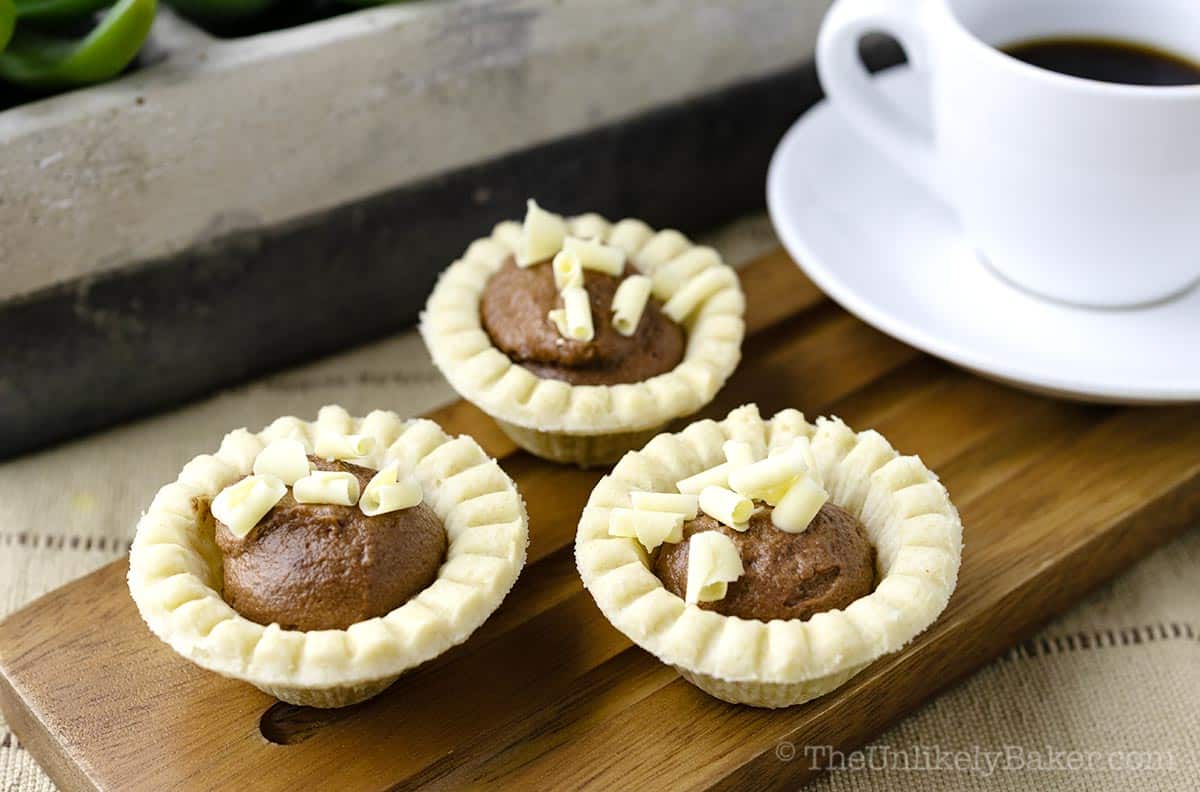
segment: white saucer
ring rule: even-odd
[[[1166,303],[1135,309],[1098,311],[1041,300],[1008,283],[982,264],[960,233],[953,214],[861,139],[829,102],[821,102],[795,123],[775,151],[767,178],[769,213],[783,244],[809,277],[837,302],[869,324],[913,346],[984,375],[1038,391],[1094,401],[1156,403],[1200,400],[1200,287]],[[925,84],[907,67],[897,67],[875,78],[880,88],[903,107],[923,107]]]

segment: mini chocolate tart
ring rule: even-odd
[[[712,248],[696,246],[676,230],[654,231],[641,221],[628,219],[613,224],[595,214],[563,219],[532,205],[524,225],[510,220],[497,225],[490,237],[477,240],[442,274],[422,314],[420,330],[435,363],[458,393],[487,412],[516,444],[540,457],[587,466],[612,463],[625,452],[642,445],[672,420],[692,413],[711,401],[740,361],[745,301],[736,274]],[[596,250],[598,263],[581,254],[582,268],[573,280],[554,274],[560,257],[574,255],[573,243],[585,252]],[[558,231],[535,245],[534,215]],[[574,302],[568,293],[578,287]]]
[[[376,411],[360,420],[333,406],[322,408],[315,423],[284,416],[257,434],[241,428],[225,436],[216,454],[198,456],[185,465],[176,481],[161,488],[139,522],[131,551],[128,584],[140,613],[152,631],[187,660],[228,677],[243,680],[286,702],[321,707],[346,706],[378,694],[403,673],[465,640],[499,606],[523,567],[528,535],[525,506],[512,480],[467,436],[450,438],[431,420],[403,420],[392,412]],[[283,462],[264,463],[271,450],[285,444],[297,449],[289,464],[302,468],[288,475]]]
[[[832,691],[880,656],[897,651],[939,617],[955,586],[961,555],[962,525],[945,489],[916,456],[900,456],[877,431],[853,432],[835,417],[810,423],[796,410],[785,410],[765,421],[754,404],[735,409],[724,421],[698,420],[679,433],[658,435],[639,451],[628,453],[594,489],[581,518],[576,539],[576,561],[585,586],[612,625],[709,694],[726,701],[764,707],[790,707]],[[771,495],[759,501],[754,485]],[[751,475],[763,469],[776,477]]]

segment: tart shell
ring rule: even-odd
[[[185,465],[176,481],[161,488],[139,521],[130,556],[128,586],[140,613],[151,630],[184,658],[227,677],[242,680],[285,702],[320,707],[339,707],[359,702],[382,691],[404,672],[462,642],[490,616],[513,586],[525,561],[528,532],[527,511],[514,483],[470,436],[450,437],[430,420],[403,420],[393,412],[377,411],[357,420],[340,407],[326,406],[312,423],[292,417],[279,418],[257,435],[242,428],[226,435],[215,455],[200,455]],[[270,441],[287,436],[301,441],[311,453],[316,430],[373,436],[376,449],[371,455],[347,461],[375,468],[398,461],[402,474],[414,476],[446,529],[449,547],[435,582],[387,615],[358,622],[344,630],[294,631],[256,623],[241,616],[222,599],[221,555],[215,544],[209,507],[212,497],[250,472],[256,455]]]
[[[944,609],[955,586],[961,558],[963,526],[945,488],[917,456],[900,456],[877,431],[853,432],[838,418],[818,418],[814,426],[795,410],[784,410],[769,420],[762,419],[755,404],[734,409],[724,421],[698,420],[679,433],[658,435],[641,450],[628,453],[594,489],[581,518],[576,539],[576,561],[584,583],[609,621],[630,639],[680,671],[684,678],[721,700],[763,707],[790,707],[832,691],[877,658],[900,649],[933,622]],[[733,438],[751,443],[759,457],[776,448],[787,446],[799,435],[809,436],[819,472],[832,501],[861,519],[877,552],[877,586],[844,609],[821,612],[806,620],[747,620],[697,608],[665,589],[652,570],[649,556],[635,539],[608,536],[610,509],[631,506],[631,490],[673,491],[674,482],[723,462],[722,443]]]
[[[696,246],[676,230],[654,231],[640,221],[628,219],[613,224],[594,214],[567,219],[568,232],[624,249],[635,267],[652,279],[654,296],[665,302],[684,288],[702,296],[684,323],[688,335],[684,358],[674,369],[641,382],[607,386],[574,386],[561,381],[541,378],[515,363],[494,345],[480,322],[480,300],[490,278],[517,249],[522,227],[512,220],[498,224],[490,236],[476,241],[441,275],[421,317],[420,330],[435,364],[459,394],[491,415],[517,445],[536,455],[555,461],[589,466],[609,464],[629,450],[641,446],[673,420],[693,413],[712,400],[738,364],[744,332],[745,299],[736,274],[712,248]]]

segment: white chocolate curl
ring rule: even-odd
[[[578,256],[568,251],[561,251],[554,256],[552,263],[552,268],[555,280],[556,288],[560,291],[568,287],[584,287],[584,277],[583,268]]]
[[[569,332],[566,323],[565,309],[553,309],[548,312],[548,320],[553,324],[560,335],[565,338],[569,338]]]
[[[725,442],[722,447],[732,475],[733,471],[755,463],[755,456],[751,445],[745,441],[731,440]]]
[[[353,505],[358,501],[360,486],[357,478],[348,472],[328,471],[314,471],[307,476],[297,481],[293,487],[293,497],[299,503],[312,504]]]
[[[575,237],[566,237],[562,244],[563,250],[571,253],[578,257],[583,268],[605,273],[618,278],[624,270],[626,254],[622,249],[606,245],[597,241],[586,240]]]
[[[227,527],[237,538],[244,538],[271,508],[281,500],[287,492],[287,486],[276,476],[255,474],[247,477],[223,490],[212,500],[211,509],[213,516]]]
[[[736,277],[727,267],[714,267],[704,271],[692,278],[667,301],[663,308],[663,313],[677,323],[682,323],[702,302],[722,288],[730,284]]]
[[[685,596],[685,601],[691,604],[719,600],[725,596],[728,583],[736,581],[744,572],[741,559],[733,540],[718,531],[705,531],[694,535],[689,539],[688,554],[688,572]]]
[[[698,494],[707,486],[729,487],[729,467],[728,463],[723,463],[703,471],[676,483],[676,487],[680,493],[689,494]]]
[[[754,511],[754,504],[750,499],[728,489],[717,486],[707,486],[699,493],[699,506],[701,511],[721,523],[739,531],[745,531],[750,517]]]
[[[253,472],[258,475],[271,475],[279,479],[286,485],[290,486],[309,473],[311,467],[304,446],[300,441],[290,438],[281,438],[273,441],[257,454],[253,464]]]
[[[392,464],[380,470],[370,481],[364,490],[359,501],[359,508],[367,516],[374,516],[414,507],[422,502],[423,494],[419,484],[413,479],[398,480],[399,464]]]
[[[635,491],[631,493],[631,502],[636,510],[680,514],[687,520],[695,519],[699,511],[699,500],[697,494],[684,494]]]
[[[754,463],[734,471],[730,475],[730,485],[733,490],[748,498],[762,500],[775,506],[794,482],[807,473],[804,455],[794,446],[787,451]]]
[[[335,430],[318,427],[314,450],[315,455],[327,460],[360,458],[369,454],[374,450],[375,440],[370,436],[355,434],[343,434]]]
[[[621,282],[614,295],[612,303],[613,325],[617,332],[624,336],[631,336],[636,332],[651,292],[651,280],[644,275],[632,275]]]
[[[609,535],[618,537],[635,538],[650,552],[665,542],[676,543],[682,541],[683,515],[677,513],[645,511],[621,508],[615,508],[610,512]]]
[[[527,267],[535,263],[552,258],[563,246],[563,241],[566,234],[566,224],[561,216],[541,209],[533,199],[527,201],[527,211],[522,229],[517,252],[517,264],[521,267]]]
[[[565,322],[568,338],[579,341],[590,342],[594,337],[594,330],[588,294],[582,287],[566,287],[561,293],[564,304]]]
[[[800,436],[794,439],[790,445],[782,447],[771,454],[772,456],[791,453],[799,455],[806,469],[806,475],[821,483],[822,481],[812,449],[810,437]]]
[[[805,531],[829,497],[823,487],[811,478],[803,476],[794,483],[775,507],[771,516],[774,526],[780,530],[793,534]]]

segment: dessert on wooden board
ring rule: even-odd
[[[641,221],[628,219],[613,224],[593,213],[565,219],[530,202],[524,222],[500,222],[489,237],[477,240],[444,272],[429,299],[419,327],[434,362],[458,393],[487,412],[518,445],[543,458],[586,466],[612,463],[625,452],[642,445],[674,419],[689,415],[710,402],[739,363],[745,299],[736,274],[712,248],[696,246],[676,230],[654,231]]]
[[[917,456],[900,456],[877,431],[854,432],[837,418],[818,418],[814,426],[794,409],[763,420],[754,404],[733,410],[724,421],[698,420],[679,433],[658,435],[639,451],[629,453],[593,488],[576,536],[576,559],[582,580],[607,618],[623,633],[711,695],[727,701],[765,707],[791,706],[830,692],[881,655],[897,651],[938,618],[955,586],[961,557],[962,525],[945,489]]]
[[[404,420],[392,412],[376,411],[359,420],[337,406],[326,406],[311,423],[290,416],[278,419],[256,435],[242,428],[226,435],[215,454],[198,456],[185,465],[177,480],[161,488],[138,525],[130,556],[128,584],[141,615],[152,631],[182,656],[209,670],[248,682],[283,701],[320,707],[346,706],[378,694],[405,671],[464,641],[499,606],[524,565],[528,533],[525,506],[513,482],[470,436],[449,437],[432,420]]]
[[[0,699],[10,724],[41,763],[66,777],[80,767],[101,777],[166,788],[183,779],[221,778],[230,789],[257,770],[302,787],[313,766],[365,782],[412,786],[435,775],[456,780],[553,778],[570,788],[591,779],[607,784],[689,775],[699,785],[795,784],[817,770],[802,763],[780,764],[772,751],[779,741],[858,745],[1013,645],[1076,598],[1184,528],[1197,512],[1197,456],[1199,425],[1192,410],[1104,410],[1043,400],[938,364],[871,331],[830,305],[811,312],[815,293],[785,256],[776,253],[750,268],[748,325],[772,330],[746,350],[749,368],[733,386],[748,401],[779,395],[769,376],[786,376],[792,405],[827,406],[810,414],[840,414],[855,428],[876,427],[897,448],[916,452],[944,478],[972,534],[949,608],[901,651],[882,657],[828,695],[765,720],[751,708],[722,705],[637,649],[579,592],[573,556],[562,563],[563,520],[576,535],[576,519],[599,475],[541,463],[513,450],[487,416],[458,401],[432,415],[450,434],[472,433],[509,471],[531,505],[531,530],[541,532],[519,586],[465,647],[438,659],[432,674],[409,674],[366,707],[325,715],[267,703],[259,690],[195,669],[149,635],[123,587],[125,559],[38,601],[0,625],[0,683]],[[668,741],[639,753],[611,752],[624,736],[644,733],[647,724]],[[139,673],[115,674],[96,658],[97,645],[119,652]],[[646,510],[678,501],[665,492],[632,497],[630,506]],[[257,730],[260,720],[277,739],[296,734],[304,743],[269,746]],[[467,689],[486,692],[481,701],[444,705]],[[1059,495],[1072,487],[1092,494],[1066,502]],[[1083,502],[1088,520],[1072,520]],[[346,764],[345,745],[360,747]],[[114,734],[104,723],[128,725]],[[77,700],[94,703],[80,714]]]
[[[832,690],[878,656],[898,649],[937,618],[954,587],[961,553],[961,525],[944,489],[916,457],[900,457],[877,432],[854,433],[835,418],[809,423],[793,409],[764,421],[753,404],[734,410],[723,422],[698,421],[676,434],[657,434],[672,419],[690,414],[711,400],[739,362],[745,300],[736,275],[711,249],[694,246],[677,231],[654,232],[636,219],[612,224],[595,215],[564,219],[530,202],[524,224],[502,223],[443,273],[422,317],[421,331],[435,362],[457,389],[488,412],[517,444],[545,458],[592,466],[625,455],[595,488],[579,523],[575,555],[585,585],[611,623],[708,692],[728,701],[773,707],[798,703]],[[242,428],[227,435],[215,455],[200,455],[159,492],[137,527],[128,576],[130,591],[151,630],[189,660],[293,703],[337,708],[382,691],[403,672],[465,640],[499,605],[519,574],[529,536],[525,507],[514,483],[471,437],[449,438],[435,423],[378,411],[358,420],[339,407],[326,406],[312,423],[285,416],[256,435]]]

